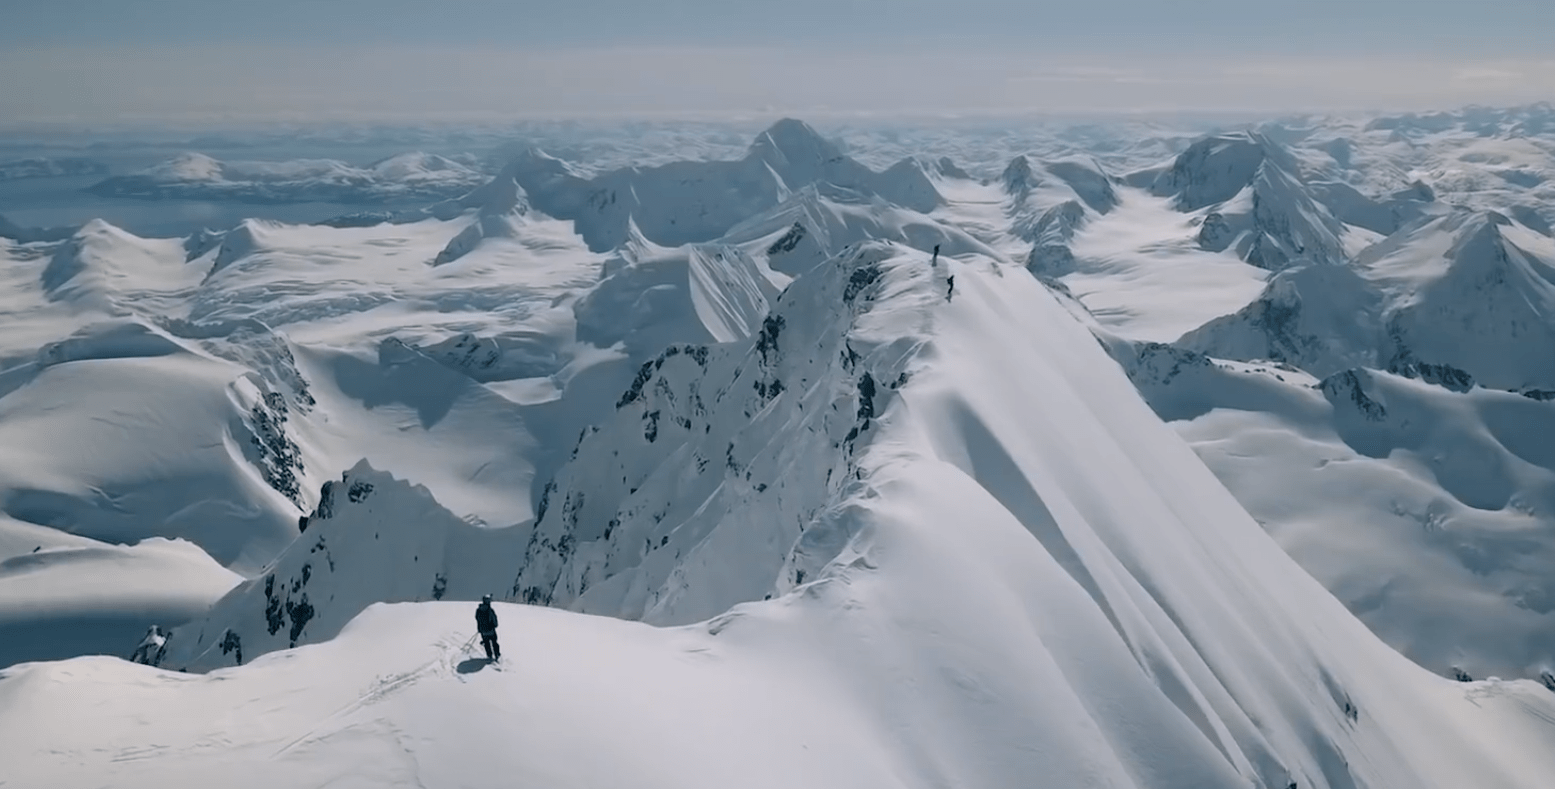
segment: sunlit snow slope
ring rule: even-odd
[[[1021,271],[977,260],[931,268],[923,255],[881,248],[885,255],[847,255],[794,282],[775,308],[790,323],[834,319],[862,369],[906,372],[895,391],[876,390],[871,412],[836,415],[860,429],[840,446],[817,445],[815,463],[849,452],[853,475],[834,482],[784,566],[826,555],[814,577],[769,576],[774,599],[744,603],[708,621],[670,629],[537,607],[502,605],[503,666],[469,659],[470,605],[446,603],[372,607],[329,643],[272,653],[243,666],[190,676],[98,657],[9,668],[0,680],[0,730],[10,778],[23,785],[361,785],[914,786],[1321,787],[1544,787],[1555,770],[1555,697],[1532,682],[1457,683],[1428,674],[1386,647],[1280,550],[1137,394],[1116,364],[1056,299]],[[343,514],[390,493],[373,489],[311,528],[333,547],[368,540]],[[785,411],[806,395],[804,385],[786,385],[765,407]],[[773,441],[793,441],[814,425],[801,418],[773,430]],[[380,528],[406,534],[423,523],[381,511]],[[746,344],[745,363],[758,365],[760,338]],[[363,580],[386,569],[367,565],[348,571]],[[710,535],[690,547],[724,551]]]
[[[0,785],[763,785],[1237,787],[1549,787],[1555,768],[1555,409],[1555,245],[1555,110],[1535,107],[1368,119],[1305,118],[1213,131],[1155,123],[1032,129],[845,131],[846,146],[787,119],[740,145],[729,133],[624,126],[609,143],[578,126],[513,159],[474,164],[411,153],[364,170],[330,162],[234,165],[189,155],[139,178],[235,200],[286,201],[321,186],[451,199],[302,226],[257,218],[183,239],[143,239],[105,222],[45,231],[0,229]],[[500,599],[505,664],[473,659],[470,601],[489,591]],[[90,654],[127,656],[151,624],[169,631],[144,667]],[[718,151],[723,160],[680,161],[688,150]]]

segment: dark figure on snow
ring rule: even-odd
[[[166,653],[166,646],[170,633],[162,630],[159,626],[152,625],[143,640],[137,647],[130,658],[131,662],[154,666],[159,666]]]
[[[947,279],[947,292],[946,296],[947,302],[952,299],[954,291],[954,276],[950,275]]]
[[[933,256],[931,261],[931,265],[937,265],[937,260],[940,250],[940,245],[936,244],[933,249]]]
[[[478,632],[488,660],[495,660],[500,659],[500,648],[498,644],[496,631],[498,624],[498,618],[492,606],[492,598],[491,594],[485,594],[476,611],[475,616]]]

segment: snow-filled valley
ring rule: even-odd
[[[134,200],[353,201],[369,208],[310,225],[254,216],[181,238],[142,237],[100,219],[68,229],[0,225],[0,786],[1019,786],[1542,789],[1555,783],[1555,134],[1555,109],[1543,106],[1390,117],[1301,117],[1219,129],[1129,120],[1104,127],[824,129],[786,118],[729,145],[730,130],[620,131],[557,151],[511,143],[468,155],[403,154],[356,166],[333,160],[227,161],[192,152],[91,188]],[[483,593],[497,598],[503,659],[480,658],[471,614]]]

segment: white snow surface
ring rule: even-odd
[[[196,545],[153,537],[132,545],[111,544],[0,516],[0,661],[8,665],[30,661],[63,659],[82,654],[116,654],[153,624],[172,625],[203,615],[213,603],[241,581],[241,577],[221,567]]]
[[[1550,583],[1555,571],[1547,514],[1555,503],[1555,456],[1544,449],[1555,427],[1555,411],[1546,403],[1512,393],[1476,388],[1463,391],[1370,369],[1350,369],[1320,381],[1293,367],[1216,361],[1166,345],[1140,350],[1129,371],[1156,411],[1172,423],[1239,500],[1298,561],[1386,640],[1428,668],[1444,675],[1539,677],[1550,674],[1555,622]]]
[[[1020,786],[1036,775],[1060,785],[1542,787],[1554,768],[1555,698],[1532,682],[1455,683],[1426,673],[1384,645],[1279,549],[1138,395],[1080,323],[1033,279],[987,261],[950,264],[959,293],[948,303],[921,255],[887,253],[865,305],[847,324],[866,367],[901,366],[911,379],[886,400],[857,448],[856,475],[832,490],[821,529],[835,555],[812,580],[701,623],[670,629],[535,607],[498,606],[509,645],[501,668],[467,657],[470,605],[443,603],[371,607],[330,643],[272,654],[244,666],[194,676],[100,658],[13,667],[0,676],[0,734],[23,783],[112,781],[117,786],[325,784],[482,786],[541,781],[554,785]],[[420,523],[383,517],[383,528],[416,532]],[[361,542],[365,534],[334,534],[327,519],[319,535]],[[794,309],[839,303],[796,299]],[[1040,344],[996,341],[1038,335]]]
[[[945,125],[890,133],[844,128],[841,143],[794,119],[741,139],[713,126],[559,127],[533,137],[489,180],[464,158],[405,155],[347,173],[338,162],[240,165],[189,155],[137,178],[204,188],[199,200],[424,199],[426,206],[303,226],[255,218],[186,239],[142,239],[104,222],[0,242],[0,664],[0,785],[105,785],[1030,785],[1169,787],[1542,787],[1555,775],[1555,454],[1555,245],[1555,112],[1537,107],[1375,118],[1290,117],[1244,129],[1137,123],[1015,129]],[[500,598],[504,664],[474,658],[469,601],[488,591]],[[160,668],[90,654],[128,656],[153,624]]]

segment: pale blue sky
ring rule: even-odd
[[[0,0],[0,123],[56,119],[109,120],[149,117],[293,117],[388,118],[769,111],[773,110],[892,111],[1406,108],[1555,99],[1555,3],[1550,0],[1290,0],[1060,0],[790,0],[756,3],[721,0],[135,0]]]

